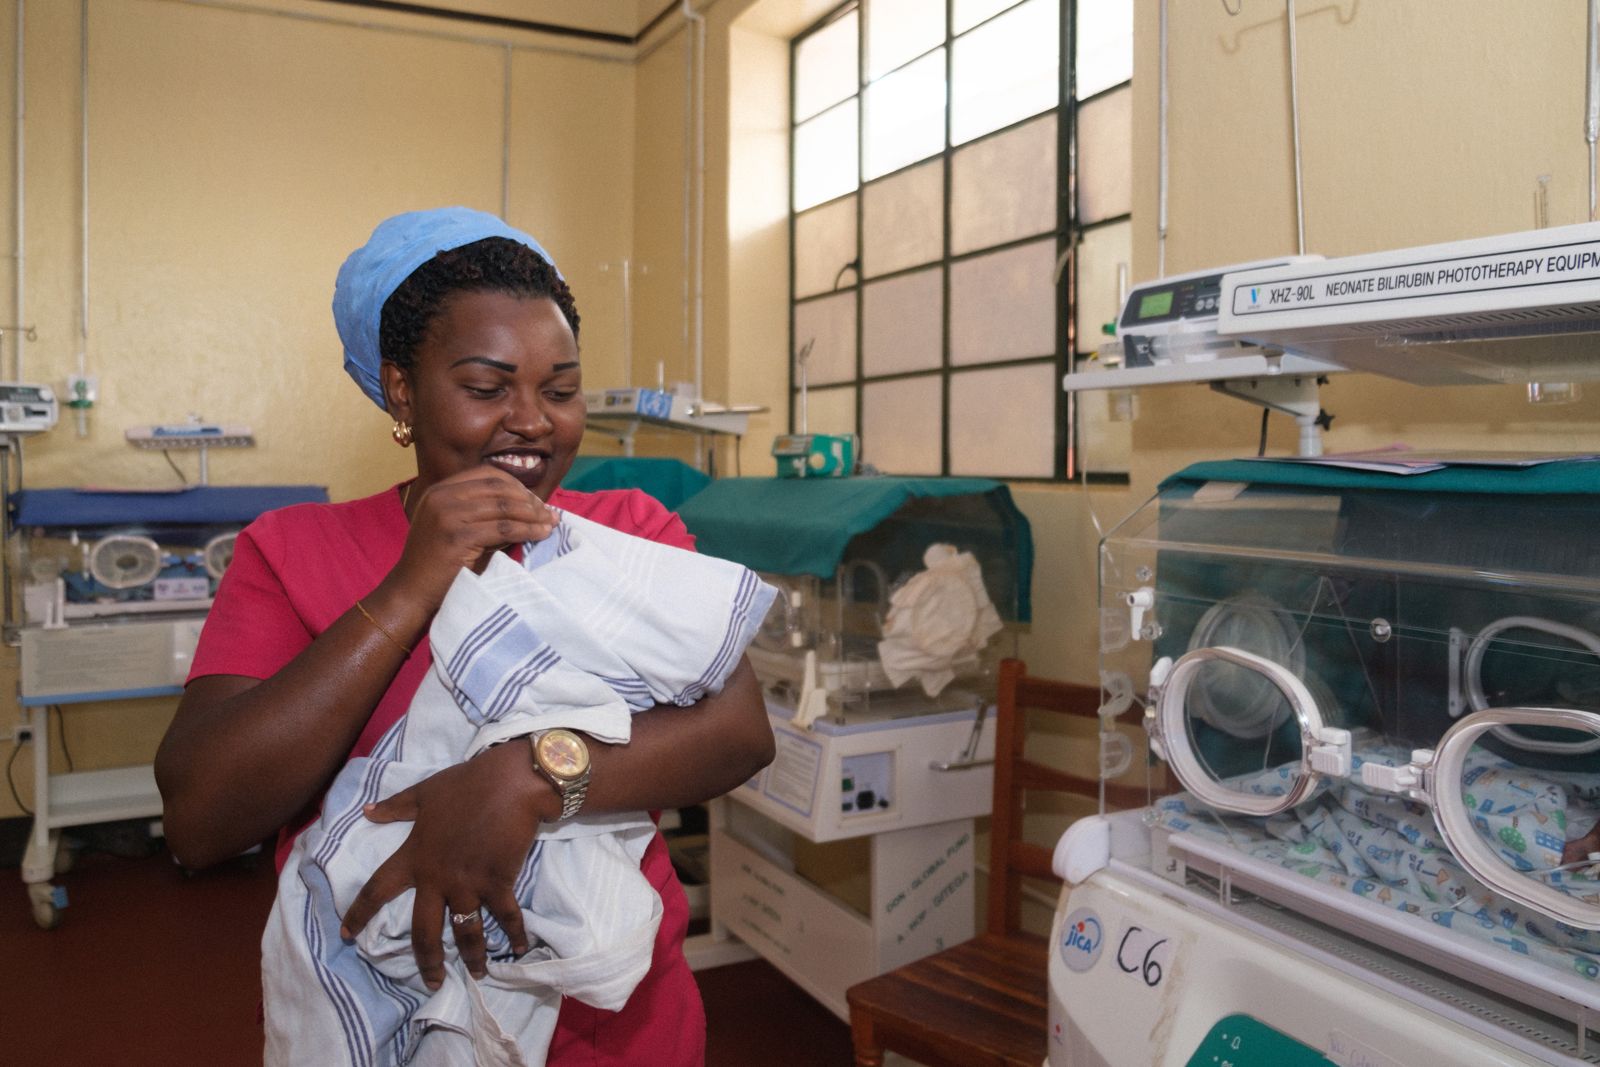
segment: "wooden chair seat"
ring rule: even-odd
[[[955,1062],[976,1067],[1040,1067],[1046,1057],[1047,976],[1047,938],[1022,932],[1011,934],[985,934],[851,987],[847,992],[858,1067],[880,1067],[883,1048],[891,1048],[925,1064]]]

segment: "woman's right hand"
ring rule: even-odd
[[[411,499],[411,525],[400,561],[380,587],[392,585],[405,592],[407,599],[425,606],[429,616],[441,602],[462,567],[481,572],[493,552],[518,543],[543,540],[556,528],[556,513],[508,472],[484,464],[436,482]]]

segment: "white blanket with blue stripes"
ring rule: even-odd
[[[654,828],[646,814],[580,816],[542,827],[515,884],[531,951],[515,959],[504,930],[485,912],[489,977],[475,982],[460,961],[446,925],[446,980],[431,994],[416,971],[410,938],[413,892],[389,902],[351,945],[339,938],[340,919],[372,872],[405,841],[411,823],[369,823],[361,809],[499,742],[548,728],[573,727],[605,742],[627,742],[631,714],[664,702],[686,706],[721,688],[769,607],[776,591],[739,565],[627,535],[564,512],[553,535],[526,547],[522,565],[496,553],[482,575],[460,573],[430,627],[434,664],[406,713],[367,756],[351,760],[335,778],[318,820],[300,835],[285,865],[262,944],[267,1064],[543,1064],[562,996],[618,1011],[649,968],[662,903],[639,869]]]

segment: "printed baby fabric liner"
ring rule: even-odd
[[[1411,753],[1402,747],[1369,740],[1354,756],[1351,778],[1320,782],[1310,799],[1288,811],[1264,818],[1214,812],[1186,793],[1163,798],[1155,806],[1161,826],[1227,844],[1252,857],[1391,907],[1600,984],[1600,932],[1574,927],[1503,899],[1465,872],[1442,843],[1428,808],[1396,795],[1369,791],[1360,784],[1360,766],[1367,761],[1393,766],[1406,764]],[[1600,816],[1600,773],[1529,770],[1479,748],[1472,751],[1462,782],[1479,833],[1513,870],[1535,873],[1548,884],[1590,903],[1600,903],[1600,880],[1583,869],[1558,871],[1565,842],[1584,835]],[[1282,766],[1233,780],[1234,787],[1260,795],[1284,795],[1295,768]]]

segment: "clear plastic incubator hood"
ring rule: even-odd
[[[1117,769],[1115,720],[1142,717],[1151,754],[1126,771],[1149,782],[1149,806],[1075,823],[1057,850],[1057,870],[1067,879],[1051,951],[1051,1063],[1600,1063],[1593,1029],[1600,1029],[1600,462],[1569,460],[1525,468],[1454,468],[1405,477],[1287,463],[1242,461],[1199,464],[1176,475],[1101,542],[1099,579],[1105,763]]]

